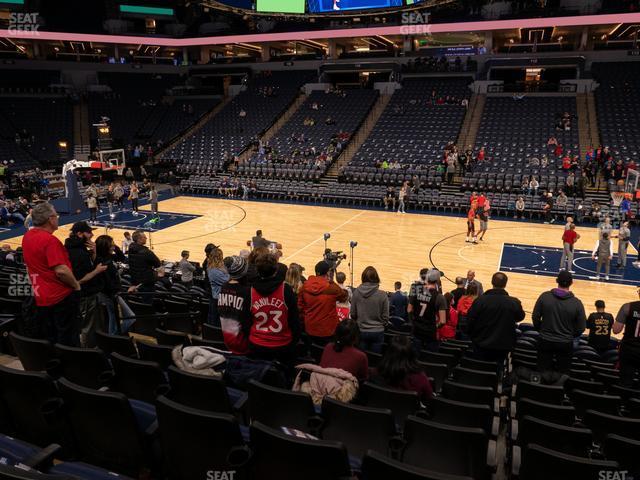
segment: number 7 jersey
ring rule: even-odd
[[[271,294],[265,295],[260,294],[255,288],[251,287],[251,307],[252,323],[249,338],[250,342],[256,345],[267,348],[276,348],[285,346],[290,344],[292,340],[292,334],[288,320],[288,308],[285,301],[284,283],[281,283]]]

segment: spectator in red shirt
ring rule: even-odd
[[[359,343],[359,328],[356,322],[350,319],[347,319],[340,322],[336,328],[334,338],[334,342],[327,344],[324,349],[320,362],[320,366],[324,368],[338,368],[347,371],[356,377],[360,383],[367,380],[369,375],[368,358],[366,354],[354,346]]]
[[[558,146],[557,144],[554,150],[554,154],[558,157],[561,157],[563,153],[563,149],[562,145],[558,144]]]
[[[569,155],[567,153],[562,159],[562,166],[563,170],[567,171],[570,169],[571,165],[571,159]]]
[[[485,151],[484,147],[481,147],[479,151],[477,156],[477,160],[478,162],[482,162],[485,158]]]
[[[378,366],[374,377],[371,381],[393,388],[410,391],[414,391],[418,393],[421,402],[426,403],[432,398],[433,392],[429,378],[418,362],[416,352],[413,347],[411,337],[403,335],[398,335],[393,338]]]
[[[574,250],[574,243],[581,237],[575,230],[575,224],[571,223],[568,229],[565,230],[562,237],[563,243],[563,252],[561,260],[560,270],[567,270],[572,273],[574,273],[572,269],[573,264]]]
[[[23,253],[32,287],[36,305],[35,326],[34,336],[70,346],[79,346],[78,303],[78,293],[81,288],[72,271],[68,254],[62,243],[53,234],[58,228],[58,216],[52,204],[44,202],[34,207],[32,213],[33,228],[24,235],[22,242]]]

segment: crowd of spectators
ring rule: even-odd
[[[423,369],[414,366],[420,351],[437,351],[442,340],[454,339],[471,342],[473,355],[480,360],[503,363],[516,342],[516,329],[525,316],[519,300],[507,293],[508,276],[500,271],[491,277],[491,289],[485,290],[473,271],[455,279],[455,288],[447,291],[439,270],[424,268],[405,294],[399,281],[395,283],[394,293],[382,291],[380,275],[374,266],[367,266],[362,272],[359,286],[345,287],[346,276],[327,259],[315,264],[314,274],[305,279],[304,268],[297,264],[287,266],[280,263],[281,252],[259,231],[251,243],[253,250],[225,257],[220,246],[210,244],[205,248],[206,258],[202,265],[210,292],[209,323],[222,328],[227,347],[234,353],[268,361],[279,360],[291,374],[296,357],[295,347],[301,339],[324,349],[319,367],[344,369],[360,380],[368,379],[389,386],[418,392],[423,401],[428,401],[433,389]],[[163,276],[160,259],[146,246],[147,236],[140,230],[125,236],[120,249],[112,237],[103,234],[93,241],[95,228],[85,221],[74,223],[64,245],[53,234],[58,228],[58,216],[53,206],[43,201],[34,206],[32,214],[33,228],[24,236],[22,253],[32,282],[36,306],[37,336],[68,345],[95,346],[95,331],[118,333],[130,329],[133,315],[122,296],[135,291],[149,304],[153,302],[156,281]],[[599,353],[606,353],[611,332],[620,333],[635,320],[636,303],[625,304],[612,323],[610,314],[604,315],[604,302],[596,302],[597,310],[587,320],[583,304],[571,291],[573,279],[569,270],[562,270],[557,277],[557,287],[540,295],[531,314],[534,326],[540,333],[537,367],[545,383],[554,383],[568,373],[577,339],[589,328],[589,343]],[[621,382],[630,383],[640,365],[635,351],[637,338],[627,334],[623,339]],[[184,285],[193,286],[196,266],[189,261],[189,252],[184,251],[179,265]],[[127,264],[132,286],[124,290],[120,278],[120,264]],[[16,262],[16,253],[3,245],[1,261]],[[384,348],[385,334],[389,329],[404,333]],[[367,354],[383,355],[376,369],[368,369]],[[125,312],[126,323],[119,324],[117,310]],[[606,318],[610,325],[603,339],[602,319]]]

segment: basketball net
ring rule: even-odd
[[[625,198],[626,192],[622,191],[623,192],[611,192],[611,196],[614,206],[619,207],[623,199]]]

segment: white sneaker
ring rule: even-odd
[[[600,276],[598,275],[596,275],[595,279],[598,280],[600,280]]]
[[[569,273],[573,273],[571,274],[577,273],[573,270],[569,270]]]
[[[609,276],[607,276],[609,275],[605,276],[605,280],[608,281],[609,281]]]

